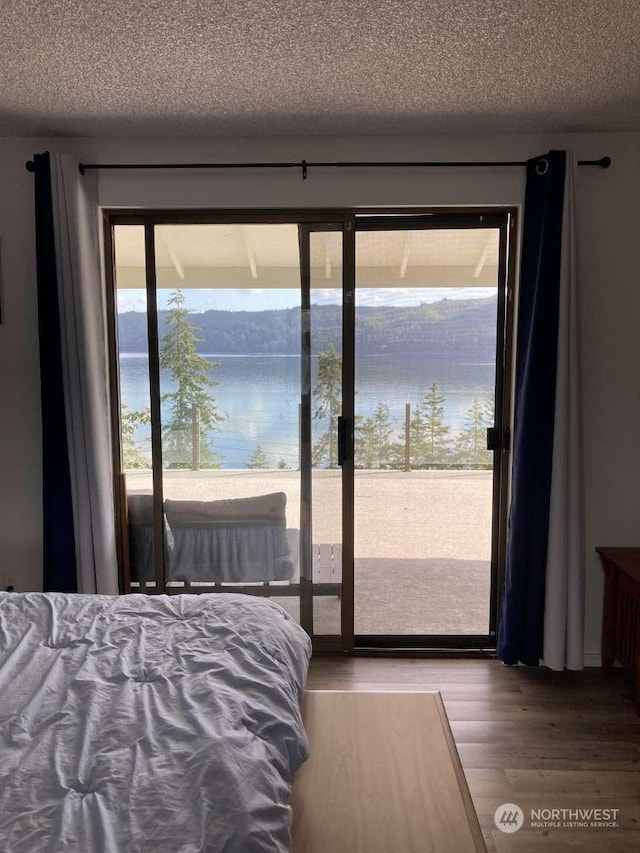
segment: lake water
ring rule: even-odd
[[[292,468],[298,468],[298,417],[301,383],[301,366],[299,356],[257,355],[225,355],[207,355],[211,362],[221,362],[209,375],[220,384],[212,390],[218,409],[226,416],[217,432],[210,436],[210,443],[221,458],[223,468],[243,468],[259,443],[266,453],[270,466],[275,467],[282,458]],[[358,359],[356,370],[356,413],[365,417],[371,414],[380,401],[389,407],[397,437],[404,433],[405,403],[417,404],[434,381],[444,396],[444,418],[453,435],[464,428],[467,409],[476,399],[483,402],[494,394],[495,364],[456,363],[439,361],[419,362],[406,358],[373,357]],[[146,354],[120,354],[120,378],[122,402],[132,410],[141,410],[149,406],[148,363]],[[161,394],[171,392],[176,386],[164,375],[161,379]],[[136,436],[140,441],[146,440],[149,430],[141,427]],[[317,360],[312,360],[312,388],[315,384]],[[314,433],[320,434],[322,429],[314,424]],[[163,407],[163,416],[167,417],[168,411]]]

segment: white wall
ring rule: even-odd
[[[597,663],[599,652],[602,581],[595,545],[640,545],[640,282],[636,249],[640,241],[640,134],[577,134],[563,136],[322,138],[266,140],[0,139],[0,245],[4,287],[4,322],[0,329],[0,569],[16,571],[21,589],[38,589],[41,573],[40,413],[33,213],[33,179],[23,164],[34,152],[49,150],[72,153],[86,162],[347,159],[524,159],[555,147],[572,147],[581,159],[612,155],[613,168],[579,170],[578,204],[581,275],[586,477],[586,662]],[[414,204],[522,204],[523,170],[310,171],[305,183],[297,172],[149,173],[100,173],[101,202],[106,206],[311,207]]]

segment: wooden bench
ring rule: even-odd
[[[487,851],[439,693],[409,693],[334,691],[307,691],[303,701],[303,716],[311,744],[311,757],[300,769],[294,783],[291,802],[293,814],[292,832],[294,853],[462,853]]]
[[[342,586],[342,544],[313,544],[312,546],[312,575],[315,595],[336,595],[341,598]]]

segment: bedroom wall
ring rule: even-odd
[[[0,572],[13,574],[21,590],[37,590],[41,582],[41,486],[39,382],[33,214],[33,178],[23,167],[32,153],[48,149],[74,154],[86,162],[176,160],[393,159],[524,159],[554,147],[571,147],[582,159],[610,154],[615,162],[611,170],[581,169],[578,186],[578,216],[584,392],[586,520],[586,664],[598,664],[603,578],[593,549],[599,544],[640,545],[640,443],[638,436],[640,421],[640,286],[636,248],[640,237],[640,133],[486,137],[418,137],[183,140],[51,139],[0,139],[0,260],[3,282],[3,322],[0,329]],[[524,181],[522,170],[482,170],[313,172],[305,183],[297,172],[227,172],[208,177],[201,173],[100,173],[101,202],[106,205],[254,206],[258,207],[411,204],[521,204]]]

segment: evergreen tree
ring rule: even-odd
[[[327,431],[321,435],[314,445],[313,450],[313,464],[319,466],[328,461],[328,468],[333,468],[337,466],[338,456],[338,437],[337,433],[338,419],[341,411],[342,373],[342,359],[332,343],[327,349],[319,353],[317,381],[313,392],[315,403],[314,420],[327,423]]]
[[[283,470],[290,470],[290,466],[289,465],[286,461],[284,457],[282,457],[278,460],[277,467],[278,469]]]
[[[410,422],[410,464],[411,468],[422,468],[426,463],[425,426],[422,411],[419,404],[413,407]],[[406,438],[403,433],[402,439]]]
[[[411,465],[417,467],[426,467],[445,464],[449,459],[450,452],[449,437],[449,427],[444,424],[444,395],[440,392],[438,382],[433,382],[421,402],[417,405],[410,422],[411,448]]]
[[[393,431],[389,409],[386,404],[379,402],[373,414],[364,420],[361,425],[356,427],[356,466],[363,468],[381,468],[388,467],[391,463],[391,437]]]
[[[483,407],[485,416],[486,426],[489,427],[493,427],[495,424],[495,398],[492,392],[486,399]]]
[[[456,437],[455,448],[455,457],[457,462],[465,464],[480,465],[490,467],[493,461],[493,453],[486,449],[486,428],[494,425],[493,401],[491,397],[483,403],[476,398],[466,412],[465,427]]]
[[[198,336],[199,328],[187,318],[192,311],[185,304],[185,297],[181,290],[175,290],[168,301],[169,310],[166,317],[167,332],[164,337],[160,351],[160,367],[177,385],[176,390],[163,395],[163,401],[170,403],[171,417],[164,426],[163,457],[173,467],[188,468],[192,465],[193,442],[193,408],[198,410],[200,427],[200,465],[207,468],[220,468],[220,459],[207,442],[206,433],[217,428],[222,416],[218,411],[211,389],[220,384],[208,375],[211,370],[220,366],[220,362],[211,362],[197,353],[197,344],[203,340]]]
[[[312,467],[322,467],[326,465],[329,460],[330,454],[330,432],[326,431],[314,442],[312,450]],[[336,467],[331,465],[328,467]]]
[[[151,460],[148,454],[150,449],[150,439],[143,442],[137,441],[135,437],[136,430],[140,425],[150,425],[150,412],[148,408],[142,411],[131,411],[126,404],[122,402],[121,409],[122,465],[124,470],[139,469],[151,469]]]
[[[269,467],[266,455],[260,444],[258,444],[255,450],[247,462],[246,467],[250,469],[265,469]]]
[[[449,451],[448,435],[450,430],[444,423],[444,395],[440,393],[438,384],[433,382],[422,403],[427,451],[427,464],[433,464],[445,462]]]

